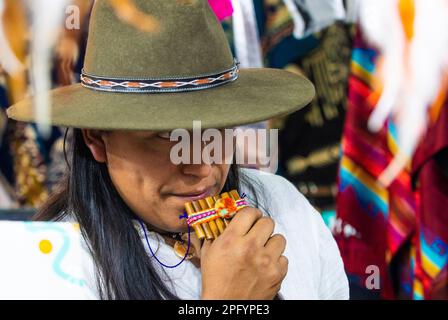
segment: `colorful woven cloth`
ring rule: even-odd
[[[415,298],[448,299],[448,199],[448,99],[444,101],[436,118],[431,124],[424,140],[417,150],[413,159],[412,172],[416,187],[416,194],[418,207],[417,218],[418,223],[416,237],[417,243],[415,261],[415,278],[413,284]]]
[[[333,230],[343,257],[345,266],[353,285],[366,289],[366,281],[370,275],[368,267],[372,265],[380,268],[380,291],[382,298],[406,298],[421,299],[430,297],[437,276],[447,267],[448,257],[448,234],[446,209],[448,202],[448,185],[446,176],[441,175],[433,157],[444,148],[448,148],[448,120],[446,116],[448,101],[441,107],[424,140],[433,139],[438,147],[425,148],[420,157],[418,152],[413,161],[413,167],[408,166],[387,189],[378,183],[377,179],[398,150],[395,124],[390,119],[380,132],[374,134],[368,131],[367,126],[368,119],[379,98],[372,91],[379,53],[365,43],[359,30],[354,45],[349,82],[348,106],[342,142],[342,156],[339,173],[339,193],[337,199],[337,220]]]

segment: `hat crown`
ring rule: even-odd
[[[153,31],[141,31],[118,18],[108,0],[96,0],[91,17],[89,35],[84,65],[84,71],[89,74],[106,77],[127,78],[152,78],[189,77],[220,72],[232,66],[234,61],[226,36],[207,0],[192,0],[187,2],[178,0],[133,0],[136,6],[141,12],[154,17],[160,26]]]

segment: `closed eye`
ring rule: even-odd
[[[158,132],[157,134],[160,138],[167,139],[169,140],[170,138],[171,132],[167,131],[168,132]]]

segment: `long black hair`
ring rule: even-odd
[[[93,157],[84,141],[81,129],[73,129],[70,146],[67,173],[57,190],[35,216],[35,220],[44,221],[60,221],[67,217],[72,217],[80,224],[81,232],[86,241],[96,266],[98,283],[98,291],[101,299],[179,299],[168,288],[157,273],[145,249],[138,233],[133,224],[133,220],[136,216],[119,195],[110,178],[106,164],[98,163]],[[237,189],[240,193],[240,172],[237,164],[232,164],[222,192]],[[66,143],[64,138],[64,153]]]

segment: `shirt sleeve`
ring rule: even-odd
[[[303,208],[302,213],[309,217],[301,217],[302,221],[308,221],[313,225],[308,228],[313,231],[309,238],[313,240],[308,245],[314,242],[317,253],[317,264],[319,267],[317,277],[317,299],[322,300],[344,300],[349,299],[349,289],[348,280],[345,272],[342,258],[338,247],[329,228],[325,224],[321,215],[297,189],[294,185],[284,178],[281,178],[289,193],[289,197],[293,197],[297,198]],[[309,250],[311,255],[314,250]]]
[[[340,252],[334,239],[328,227],[324,223],[319,213],[319,215],[316,220],[319,237],[320,278],[318,292],[320,300],[345,300],[349,299],[349,287],[348,282]]]

